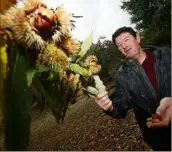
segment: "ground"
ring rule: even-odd
[[[57,124],[54,118],[50,112],[48,112],[42,116],[36,115],[33,117],[31,131],[31,135],[30,144],[28,150],[33,151],[78,151],[122,151],[126,150],[139,151],[150,150],[149,146],[143,141],[142,137],[136,122],[132,111],[130,111],[126,119],[120,120],[115,119],[111,118],[102,112],[102,111],[96,104],[93,100],[83,100],[73,105],[72,105],[68,111],[63,124]]]
[[[37,111],[33,111],[32,117],[31,132],[30,141],[28,149],[30,151],[125,151],[129,150],[136,151],[146,151],[151,149],[149,147],[143,140],[134,116],[133,111],[129,111],[127,118],[120,120],[114,119],[106,115],[98,106],[93,100],[81,100],[75,104],[70,106],[66,116],[62,125],[57,123],[51,112],[47,111],[41,115]],[[3,137],[1,133],[0,140],[0,150],[5,150],[3,145]]]

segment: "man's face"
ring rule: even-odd
[[[125,57],[131,59],[137,59],[140,49],[140,38],[138,35],[136,38],[129,33],[127,32],[123,32],[125,33],[122,33],[118,36],[116,37],[115,42],[118,47],[118,48]]]

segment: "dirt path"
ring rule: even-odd
[[[68,111],[64,121],[64,125],[57,125],[57,124],[54,118],[49,112],[44,115],[40,117],[34,117],[32,123],[31,136],[30,145],[28,150],[37,151],[81,151],[85,150],[90,151],[116,151],[121,150],[119,151],[127,150],[138,151],[149,150],[149,147],[144,143],[137,125],[133,115],[133,112],[131,111],[126,119],[120,120],[113,119],[103,113],[93,101],[89,100],[87,101],[83,101],[78,103],[71,106],[69,111]]]

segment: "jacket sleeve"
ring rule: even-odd
[[[122,85],[122,84],[119,83],[119,80],[115,80],[115,91],[111,100],[112,100],[113,107],[113,111],[112,112],[106,111],[104,111],[106,114],[112,117],[117,118],[125,118],[127,114],[128,110],[132,109],[131,108],[130,99],[128,92]]]

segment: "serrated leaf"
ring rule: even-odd
[[[70,66],[69,66],[71,70],[72,71],[76,73],[77,74],[84,76],[89,76],[89,74],[88,70],[82,67],[77,64],[70,64]]]
[[[35,75],[36,71],[34,70],[29,70],[27,73],[27,83],[29,87],[31,86],[33,78]]]
[[[84,56],[90,48],[92,44],[93,38],[93,32],[90,33],[90,34],[85,40],[82,44],[81,46],[81,50],[78,54],[77,56],[76,63],[80,61]]]

